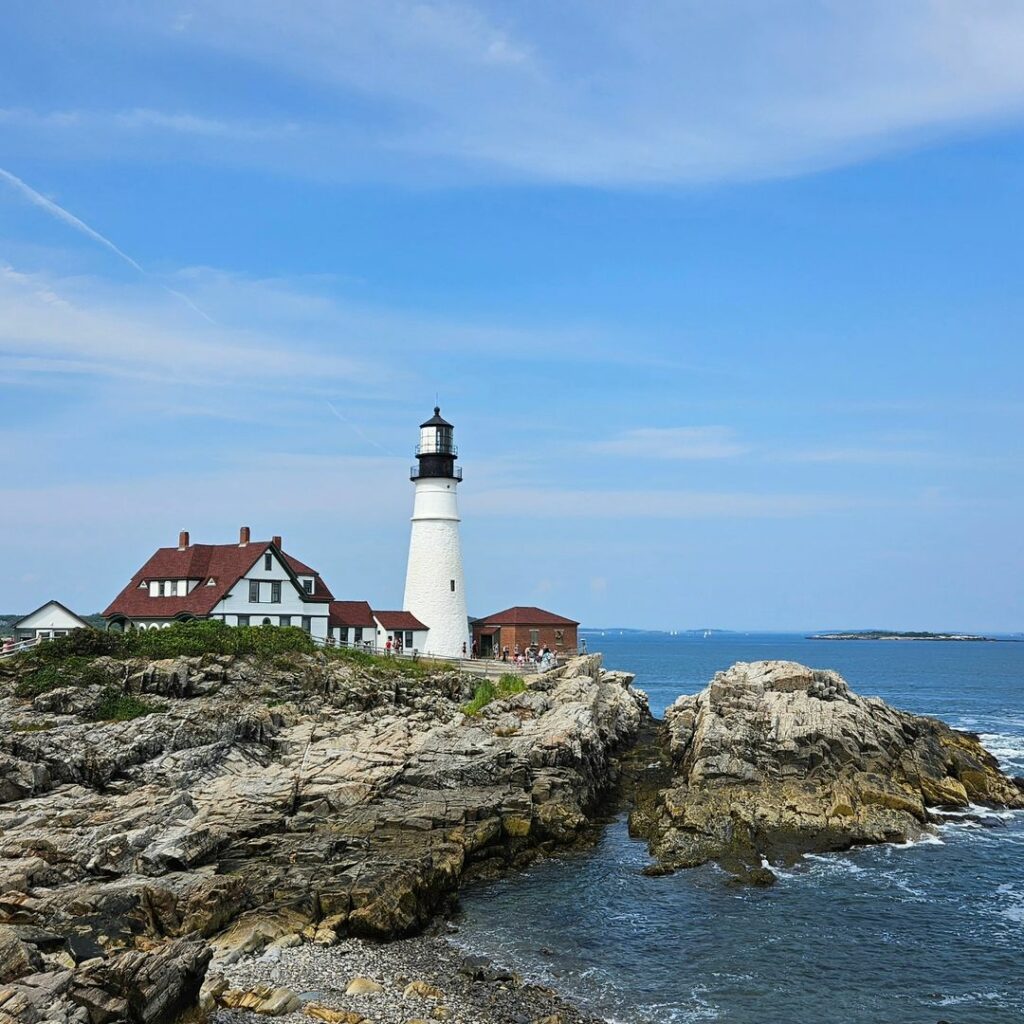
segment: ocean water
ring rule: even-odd
[[[552,986],[610,1020],[641,1023],[716,1021],[738,1024],[937,1024],[1020,1024],[1024,1019],[1024,814],[1002,814],[992,828],[966,823],[943,826],[938,836],[915,845],[870,847],[847,853],[805,858],[769,889],[734,888],[719,869],[710,866],[652,879],[640,873],[649,860],[644,844],[629,839],[623,817],[607,828],[595,849],[536,864],[517,876],[467,889],[457,943],[514,967],[532,979]],[[978,733],[1008,771],[1024,775],[1024,643],[817,641],[782,635],[719,635],[706,639],[650,634],[587,636],[591,650],[603,650],[607,667],[634,670],[657,715],[680,693],[694,692],[732,661],[784,658],[838,671],[859,692]]]

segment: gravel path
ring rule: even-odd
[[[276,1018],[284,1024],[308,1024],[317,1019],[338,1024],[355,1024],[361,1016],[369,1024],[406,1024],[444,1020],[456,1024],[599,1024],[600,1020],[568,1004],[550,990],[523,982],[481,957],[467,957],[443,938],[423,935],[382,945],[347,938],[334,946],[297,945],[289,948],[271,947],[262,953],[246,957],[227,967],[223,974],[229,988],[237,992],[261,989],[287,990],[294,995],[292,1011]],[[261,1016],[248,1010],[221,1008],[212,1015],[213,1024],[254,1024]],[[362,994],[347,993],[355,979],[366,979],[354,988],[381,988]]]

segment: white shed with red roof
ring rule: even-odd
[[[422,652],[427,648],[428,636],[428,627],[408,611],[374,611],[373,614],[376,625],[377,648],[387,649],[387,642],[391,640],[392,648],[408,653],[413,651]]]

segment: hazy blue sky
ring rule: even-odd
[[[230,541],[244,523],[320,569],[337,595],[394,607],[401,601],[412,489],[406,477],[417,426],[439,396],[463,452],[463,542],[471,613],[536,602],[594,625],[760,628],[863,626],[1024,630],[1024,218],[1024,5],[1017,0],[619,2],[161,2],[6,5],[0,44],[0,516],[4,540],[0,611],[26,610],[53,596],[86,613],[103,607],[155,547],[174,543],[180,528],[203,542]]]

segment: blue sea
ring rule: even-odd
[[[535,864],[519,875],[467,889],[456,942],[510,965],[531,979],[549,985],[608,1020],[640,1023],[713,1021],[734,1024],[931,1024],[1020,1024],[1024,1019],[1024,814],[1006,814],[990,829],[971,822],[943,826],[938,837],[911,845],[864,848],[849,853],[806,857],[769,889],[734,888],[713,865],[657,878],[640,874],[649,860],[644,843],[629,839],[624,817],[607,827],[596,849]],[[606,666],[633,671],[659,716],[678,694],[696,692],[731,662],[782,658],[839,671],[858,692],[977,733],[1010,773],[1024,774],[1024,643],[819,641],[786,635],[719,634],[708,637],[608,633],[588,636],[590,649],[604,652]]]

